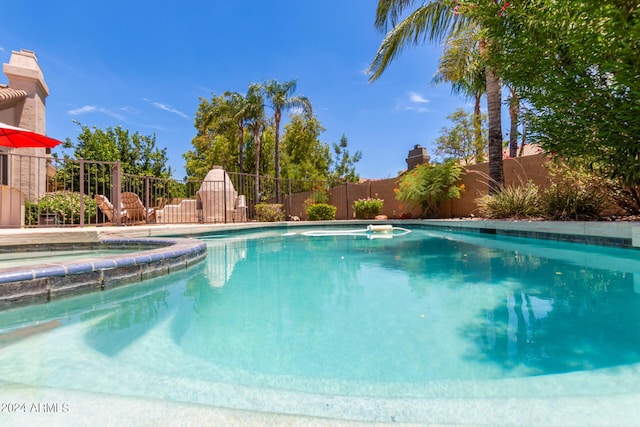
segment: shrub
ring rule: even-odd
[[[36,203],[25,202],[25,223],[33,225],[38,224],[38,215],[44,213],[55,214],[59,222],[63,224],[80,224],[80,193],[63,191],[44,194]],[[87,224],[96,216],[97,208],[96,202],[90,196],[84,195],[84,219]]]
[[[626,184],[620,180],[611,180],[606,188],[610,191],[611,197],[617,206],[618,206],[625,212],[630,215],[640,215],[640,188],[633,185]]]
[[[337,207],[324,203],[319,203],[311,205],[307,208],[307,213],[308,219],[312,221],[319,220],[334,220],[335,218]]]
[[[256,213],[256,219],[261,222],[275,222],[284,220],[284,212],[282,204],[273,204],[261,203],[255,205]]]
[[[545,213],[550,219],[563,220],[598,219],[604,209],[608,199],[607,188],[611,188],[610,181],[594,172],[587,166],[577,161],[572,161],[570,164],[564,161],[557,160],[547,163],[546,167],[553,183],[543,194]]]
[[[513,218],[534,217],[542,214],[541,202],[539,194],[539,187],[529,180],[526,184],[518,186],[512,186],[504,187],[496,193],[492,195],[485,195],[476,200],[481,213],[484,217],[497,219],[502,218]]]
[[[307,200],[308,205],[315,204],[328,203],[331,192],[329,188],[324,188],[319,185],[312,189],[312,192],[310,196]]]
[[[582,187],[569,187],[557,184],[553,184],[544,192],[543,197],[545,213],[550,219],[561,220],[570,220],[595,219],[599,218],[604,207],[604,201],[603,196],[595,192],[591,192]]]
[[[372,219],[379,215],[383,208],[384,200],[376,198],[368,198],[366,199],[360,199],[354,202],[354,208],[355,214],[357,219]]]
[[[461,165],[455,161],[451,160],[443,163],[429,164],[420,165],[410,171],[401,178],[399,182],[399,188],[394,189],[398,200],[407,202],[411,206],[421,206],[423,215],[432,216],[437,216],[439,213],[439,203],[443,200],[454,198],[460,198],[461,193],[464,189],[464,185],[459,185],[460,179],[463,173],[463,169]]]

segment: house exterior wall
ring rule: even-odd
[[[46,135],[46,97],[50,93],[34,51],[22,50],[13,52],[8,63],[3,64],[3,72],[7,76],[9,89],[22,90],[28,94],[25,99],[11,106],[0,111],[0,121]],[[9,186],[18,189],[26,195],[27,199],[33,201],[38,199],[46,190],[47,165],[45,159],[27,158],[14,155],[9,165]],[[7,150],[16,154],[38,156],[45,156],[47,153],[45,148],[25,148]]]

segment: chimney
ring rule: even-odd
[[[23,49],[19,51],[12,51],[9,63],[3,64],[3,70],[8,79],[9,87],[18,90],[23,90],[28,94],[19,116],[19,123],[14,124],[18,126],[42,134],[46,134],[45,100],[49,93],[48,87],[44,79],[43,74],[34,52],[29,50]]]
[[[419,165],[424,164],[429,162],[430,158],[427,152],[426,148],[420,147],[422,146],[417,143],[411,151],[410,149],[408,156],[406,160],[409,171]]]

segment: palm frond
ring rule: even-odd
[[[396,26],[405,9],[411,6],[419,0],[379,0],[376,12],[375,27],[382,32],[387,32],[389,26],[394,27]],[[420,1],[424,4],[424,0]]]
[[[368,70],[370,75],[369,80],[374,81],[380,76],[391,62],[402,52],[405,47],[421,45],[425,42],[440,43],[450,32],[455,31],[465,23],[465,18],[453,13],[451,1],[436,0],[430,2],[419,7],[396,25],[388,32],[380,46]]]

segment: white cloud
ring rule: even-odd
[[[161,103],[152,101],[146,98],[142,99],[150,103],[155,107],[157,108],[165,111],[170,112],[179,116],[186,119],[190,119],[188,115],[166,104]]]
[[[69,115],[80,115],[91,112],[95,111],[98,109],[94,106],[86,105],[86,106],[68,111]]]
[[[426,106],[430,101],[420,94],[416,92],[408,92],[408,99],[399,100],[396,106],[396,110],[401,111],[411,111],[417,113],[425,113],[431,110]]]
[[[139,112],[136,108],[129,106],[125,106],[118,109],[121,111],[128,114],[138,114]]]
[[[84,114],[91,113],[95,112],[104,114],[124,122],[127,120],[122,115],[107,109],[90,105],[85,105],[85,106],[75,109],[68,111],[68,114],[75,116],[83,115]]]
[[[412,111],[420,113],[424,113],[429,111],[429,109],[425,107],[421,106],[422,107],[410,106],[406,106],[405,105],[404,110],[408,111]]]
[[[416,103],[428,103],[429,101],[420,94],[415,92],[410,92],[409,94],[409,98],[411,102]]]

